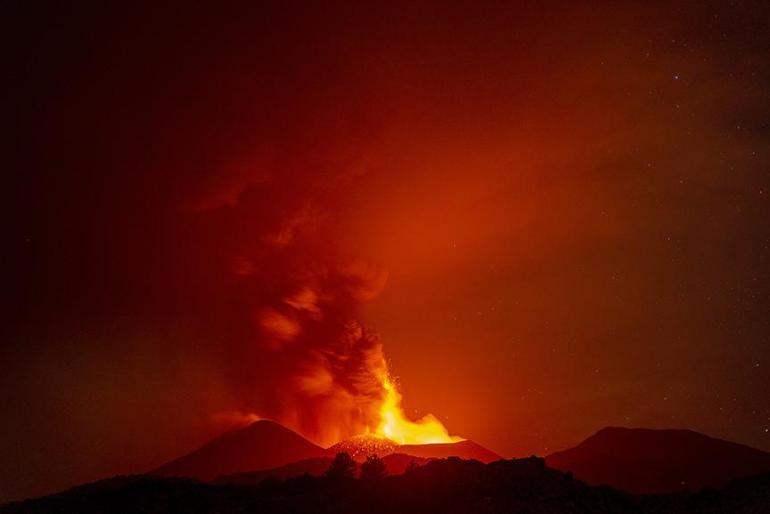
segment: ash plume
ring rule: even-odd
[[[209,233],[202,240],[211,242],[219,234],[214,263],[228,279],[231,310],[221,356],[224,373],[236,396],[239,410],[279,421],[322,444],[331,444],[345,438],[374,430],[379,422],[379,410],[386,392],[381,382],[387,368],[380,339],[361,322],[360,310],[363,303],[376,295],[386,282],[386,272],[345,251],[340,242],[337,220],[341,213],[318,207],[332,204],[327,197],[276,181],[269,180],[247,186],[234,203],[196,213],[194,217],[199,229]]]

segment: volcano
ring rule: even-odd
[[[706,487],[723,487],[735,479],[770,471],[770,454],[747,446],[714,438],[689,430],[661,430],[606,427],[573,448],[554,453],[546,457],[546,465],[560,470],[572,472],[576,478],[593,485],[609,485],[632,493],[645,494],[665,493],[686,490],[694,491]]]
[[[257,481],[261,477],[273,476],[283,478],[305,474],[318,475],[325,471],[334,455],[339,452],[347,452],[360,462],[370,455],[377,455],[383,458],[390,474],[399,474],[412,462],[419,465],[433,459],[451,457],[477,460],[485,463],[498,460],[500,456],[478,444],[468,440],[452,443],[409,445],[400,445],[390,440],[374,436],[359,436],[348,439],[326,449],[316,445],[295,432],[275,422],[260,420],[244,428],[226,434],[204,445],[191,453],[176,459],[152,471],[151,475],[186,477],[209,481],[222,477],[245,475],[245,481]]]
[[[163,465],[150,473],[154,475],[188,477],[208,481],[222,475],[279,467],[296,461],[329,456],[329,452],[323,448],[314,444],[295,432],[275,422],[264,420],[259,420],[244,428],[226,434],[211,441],[191,453]]]
[[[368,456],[376,455],[382,459],[389,475],[401,474],[410,466],[420,466],[432,460],[449,457],[455,457],[487,463],[501,459],[500,456],[476,443],[466,440],[455,443],[414,445],[400,445],[388,439],[370,435],[361,435],[347,439],[328,448],[329,457],[311,458],[270,469],[260,469],[244,473],[235,473],[218,477],[215,483],[245,485],[256,484],[268,478],[286,479],[305,475],[320,476],[327,470],[335,455],[340,452],[348,453],[359,463],[364,461]]]

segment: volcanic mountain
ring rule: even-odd
[[[573,448],[554,453],[546,457],[546,465],[560,470],[572,472],[575,477],[592,485],[608,485],[631,492],[641,494],[663,493],[684,490],[696,490],[706,487],[721,487],[738,478],[770,471],[770,454],[747,446],[714,438],[689,430],[661,430],[608,427],[601,430]]]
[[[245,481],[257,481],[261,477],[287,478],[305,474],[318,475],[327,469],[332,457],[339,452],[347,452],[361,462],[370,455],[377,455],[383,458],[390,474],[400,473],[413,461],[418,465],[433,459],[453,456],[465,459],[474,459],[485,463],[501,459],[499,455],[469,440],[443,444],[399,445],[389,440],[372,436],[358,436],[324,449],[276,422],[260,420],[242,429],[225,434],[187,455],[178,458],[152,471],[152,475],[188,477],[209,481],[219,477],[246,474]]]
[[[264,420],[259,420],[244,428],[226,434],[209,442],[191,453],[163,465],[150,473],[155,475],[189,477],[207,481],[226,474],[274,468],[302,460],[329,456],[329,452],[309,441],[295,432],[275,422]]]

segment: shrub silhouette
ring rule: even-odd
[[[361,469],[360,478],[363,480],[379,480],[386,476],[387,472],[387,468],[381,459],[377,455],[368,456],[365,462],[361,464]]]
[[[336,455],[325,474],[325,477],[336,480],[347,478],[354,478],[356,473],[356,464],[352,457],[346,452],[341,452],[336,454]]]

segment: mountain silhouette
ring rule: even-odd
[[[264,420],[259,420],[244,428],[222,435],[189,454],[185,455],[159,467],[149,474],[153,475],[187,477],[207,481],[220,476],[242,472],[276,468],[290,463],[312,458],[324,457],[330,455],[326,450],[314,444],[295,432],[275,422]]]
[[[549,467],[573,473],[575,477],[591,485],[608,485],[637,494],[648,494],[672,492],[686,490],[694,491],[707,487],[723,487],[735,479],[770,471],[770,454],[744,445],[714,438],[689,430],[663,430],[608,427],[601,430],[573,448],[551,454],[545,458]]]

